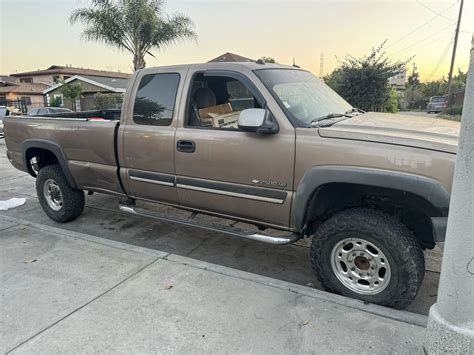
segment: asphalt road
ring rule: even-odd
[[[215,232],[129,215],[117,210],[118,199],[114,197],[98,194],[86,197],[86,207],[83,214],[77,220],[64,224],[59,224],[49,219],[44,213],[38,203],[35,190],[35,180],[28,175],[13,168],[6,158],[4,140],[0,140],[0,200],[16,197],[26,197],[27,201],[25,205],[11,210],[0,212],[5,215],[45,225],[88,234],[98,237],[175,254],[256,274],[319,289],[319,284],[311,269],[309,254],[308,241],[300,242],[296,245],[276,246],[232,237]],[[441,251],[435,250],[426,253],[427,266],[424,281],[417,298],[406,310],[427,315],[430,307],[436,300],[441,259]],[[202,218],[211,223],[213,217],[195,217]],[[148,206],[154,208],[164,208]]]

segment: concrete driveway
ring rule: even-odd
[[[51,226],[70,231],[83,233],[101,238],[187,257],[251,273],[318,289],[321,288],[311,269],[308,244],[304,241],[296,245],[276,246],[230,237],[226,235],[130,215],[120,212],[117,207],[117,198],[104,195],[96,194],[86,197],[86,207],[84,213],[75,221],[65,224],[55,223],[45,215],[38,203],[35,190],[35,180],[28,175],[13,168],[5,157],[5,141],[0,139],[0,199],[15,197],[26,197],[27,201],[25,205],[0,214],[13,217],[47,226]],[[425,315],[436,300],[441,257],[440,250],[426,252],[427,265],[425,278],[417,299],[406,310]],[[211,221],[212,217],[200,217]]]

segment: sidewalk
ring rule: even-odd
[[[310,288],[169,253],[134,246],[36,223],[26,222],[13,217],[0,216],[0,266],[1,270],[0,339],[0,351],[15,353],[76,353],[80,352],[121,353],[315,353],[339,353],[351,351],[385,353],[420,353],[425,330],[421,325],[427,320],[424,316],[366,304]]]

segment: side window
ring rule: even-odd
[[[27,96],[25,96],[27,97],[24,96],[20,97],[20,100],[24,102],[25,105],[31,105],[31,97]]]
[[[191,96],[188,103],[188,111],[187,126],[192,127],[200,127],[238,130],[238,118],[241,111],[250,108],[261,108],[260,104],[246,85],[240,81],[230,77],[220,76],[206,76],[199,74],[194,77],[192,87]]]
[[[255,108],[255,99],[251,92],[250,92],[246,86],[239,81],[235,80],[227,82],[227,90],[229,97],[229,101],[234,111],[241,111],[245,109],[251,108]]]
[[[167,126],[171,124],[172,120],[177,91],[180,79],[180,75],[176,73],[165,73],[161,74],[150,74],[143,77],[139,85],[134,104],[133,115],[134,122],[138,124],[150,125]]]

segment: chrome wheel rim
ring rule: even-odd
[[[59,211],[62,208],[63,204],[62,194],[58,184],[53,180],[51,179],[47,179],[44,183],[44,189],[43,187],[44,196],[48,205],[51,209],[55,211]]]
[[[334,247],[331,253],[331,266],[334,273],[340,282],[349,289],[359,294],[368,295],[374,295],[383,291],[388,285],[390,281],[391,273],[389,262],[383,252],[371,242],[360,238],[346,238],[337,243]]]

